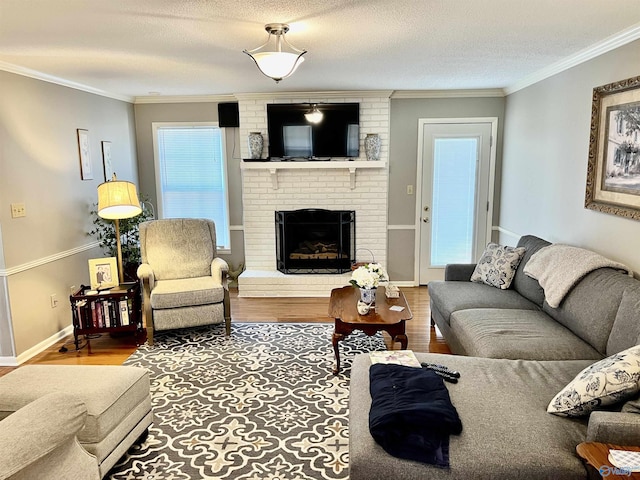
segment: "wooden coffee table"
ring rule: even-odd
[[[576,446],[576,452],[583,460],[591,471],[606,480],[625,479],[640,479],[640,472],[631,473],[624,470],[615,468],[608,460],[609,449],[636,451],[640,451],[640,447],[634,446],[620,446],[609,444],[594,442],[583,442]],[[599,478],[595,475],[588,478]]]
[[[370,336],[380,331],[386,331],[391,337],[394,342],[400,342],[402,350],[407,348],[408,341],[405,331],[405,321],[412,319],[412,314],[404,296],[401,291],[398,298],[386,298],[384,287],[378,287],[376,294],[375,308],[365,315],[360,315],[357,310],[357,303],[360,297],[360,290],[352,286],[347,286],[332,290],[329,305],[329,315],[335,319],[335,325],[332,340],[336,361],[336,366],[332,372],[337,375],[340,370],[340,360],[338,343],[355,330],[360,330]],[[389,309],[393,306],[405,307],[402,311],[394,311]]]

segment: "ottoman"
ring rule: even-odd
[[[120,458],[139,438],[143,439],[152,420],[150,389],[150,384],[147,370],[135,367],[116,366],[28,365],[23,366],[0,378],[0,420],[35,400],[52,392],[64,392],[73,396],[85,404],[87,411],[87,417],[84,428],[78,433],[78,439],[86,450],[97,458],[102,478]]]

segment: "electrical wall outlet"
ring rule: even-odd
[[[26,217],[26,208],[24,203],[12,203],[11,206],[11,217],[13,218]]]
[[[55,308],[59,305],[58,304],[57,294],[51,294],[50,297],[51,308]]]

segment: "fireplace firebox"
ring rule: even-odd
[[[355,260],[355,211],[314,209],[303,209],[292,211],[275,211],[276,237],[276,252],[277,270],[287,274],[307,274],[311,273],[326,274],[335,274],[349,272],[352,264]]]

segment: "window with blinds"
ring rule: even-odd
[[[205,218],[215,221],[218,249],[230,250],[230,243],[225,151],[222,131],[215,123],[153,123],[153,133],[158,209],[159,218]]]

